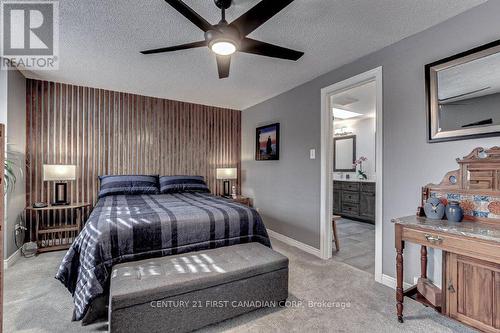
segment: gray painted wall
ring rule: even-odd
[[[26,85],[25,78],[18,70],[9,70],[7,80],[7,144],[8,157],[15,161],[17,166],[24,171],[26,139]],[[6,258],[17,250],[14,240],[14,230],[15,224],[20,223],[20,217],[26,205],[25,194],[25,179],[24,174],[16,173],[17,179],[15,187],[12,192],[7,193],[6,204],[5,243],[4,249]],[[18,245],[22,244],[22,235],[18,235]]]
[[[420,187],[428,183],[440,181],[446,172],[456,168],[455,157],[467,155],[476,146],[491,146],[500,144],[500,138],[491,138],[430,144],[426,143],[426,113],[424,83],[424,65],[446,57],[498,39],[500,28],[500,1],[491,1],[427,30],[337,69],[280,95],[243,111],[242,120],[242,149],[243,193],[254,198],[255,204],[260,211],[268,228],[315,247],[319,248],[320,216],[320,89],[379,66],[383,66],[384,93],[383,126],[384,169],[383,174],[383,273],[395,277],[394,228],[389,219],[398,216],[414,214],[420,198]],[[281,143],[280,162],[256,162],[253,158],[255,127],[272,122],[281,122]],[[410,283],[419,270],[419,249],[414,246],[407,246],[405,260],[406,280]],[[436,283],[440,281],[440,263],[440,253],[430,253],[430,278],[434,275]],[[317,160],[309,160],[309,148],[316,148]]]

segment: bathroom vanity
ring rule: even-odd
[[[333,214],[352,219],[360,220],[374,224],[375,222],[375,199],[376,185],[374,181],[351,180],[334,180],[333,185]]]

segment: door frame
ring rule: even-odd
[[[382,283],[382,270],[383,218],[382,214],[383,204],[382,192],[383,182],[383,82],[383,70],[381,66],[321,89],[321,174],[320,215],[321,219],[320,234],[320,251],[322,259],[327,259],[331,258],[333,249],[332,242],[332,224],[331,224],[333,192],[333,171],[332,173],[333,145],[332,141],[333,135],[333,113],[330,107],[329,97],[332,95],[372,81],[376,82],[376,133],[375,137],[376,143],[376,175],[375,244],[375,281]]]

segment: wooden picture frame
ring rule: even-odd
[[[280,144],[280,123],[274,123],[272,124],[263,126],[256,128],[255,161],[266,161],[279,160]]]

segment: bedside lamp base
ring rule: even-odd
[[[55,201],[51,204],[55,206],[62,205],[68,205],[69,203],[67,199],[67,183],[55,183],[54,192]]]
[[[230,196],[230,181],[228,180],[224,180],[223,185],[223,196],[227,198],[231,197]]]

